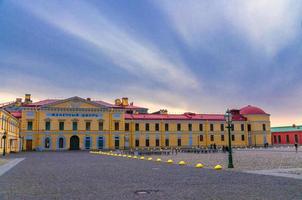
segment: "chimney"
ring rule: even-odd
[[[127,97],[123,97],[122,100],[122,106],[128,106],[129,105],[128,102],[128,98]]]
[[[87,101],[91,101],[91,98],[86,98]]]
[[[16,98],[16,106],[18,106],[18,107],[22,105],[22,98]]]
[[[120,106],[121,104],[121,100],[120,99],[116,99],[115,102],[115,103],[116,106]]]
[[[32,103],[31,96],[31,94],[25,94],[25,99],[24,103],[29,104],[27,103]]]

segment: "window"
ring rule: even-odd
[[[115,146],[115,149],[119,149],[119,137],[117,135],[115,138],[115,144],[114,142]]]
[[[135,131],[139,131],[139,123],[136,123],[135,126]]]
[[[178,138],[177,143],[178,146],[181,146],[181,138]]]
[[[155,131],[159,131],[159,124],[157,122],[155,125]]]
[[[200,135],[199,138],[199,139],[202,143],[203,139],[203,135]]]
[[[177,125],[177,131],[181,131],[181,124],[179,122]]]
[[[145,142],[146,143],[146,147],[149,147],[150,143],[149,145],[149,139],[147,138]]]
[[[248,124],[248,130],[250,133],[251,129],[251,124]]]
[[[103,131],[104,129],[104,125],[103,121],[101,121],[98,123],[99,129],[99,131]]]
[[[59,122],[59,130],[62,130],[60,131],[64,130],[64,122]]]
[[[165,125],[165,131],[169,131],[169,124],[167,122]]]
[[[85,137],[85,149],[90,149],[91,142],[91,138],[89,137]]]
[[[45,144],[44,144],[46,149],[49,149],[50,147],[50,138],[48,137],[46,138],[45,139]]]
[[[221,141],[224,141],[225,140],[224,135],[223,133],[221,136]]]
[[[31,130],[30,131],[33,129],[33,122],[32,121],[28,121],[27,124],[27,130]],[[2,124],[3,126],[3,123]]]
[[[223,130],[224,132],[224,124],[221,124],[221,128],[220,126],[222,132]]]
[[[199,131],[203,131],[203,124],[199,124]]]
[[[90,131],[91,127],[91,122],[86,122],[86,131]]]
[[[278,135],[278,143],[281,143],[281,137],[282,136]]]
[[[276,134],[275,136],[274,134],[274,143],[277,144],[278,143],[277,138]]]
[[[214,135],[211,135],[210,138],[211,141],[214,141]]]
[[[231,124],[231,131],[234,131],[235,127],[234,129],[234,124]]]
[[[262,127],[263,127],[263,131],[266,131],[266,124],[263,124]]]
[[[138,147],[139,147],[139,139],[136,139],[135,142],[135,146]]]
[[[148,131],[149,131],[149,123],[146,123],[145,126],[145,130]]]
[[[245,135],[241,135],[241,141],[245,141]]]
[[[50,130],[50,121],[46,121],[45,124],[45,130],[48,131]]]
[[[129,131],[130,130],[129,125],[129,123],[125,123],[125,131]]]
[[[286,135],[286,143],[288,144],[290,142],[289,137],[289,135]]]
[[[165,139],[165,146],[169,146],[169,139]]]
[[[244,124],[241,124],[241,131],[244,131]]]
[[[235,135],[230,136],[232,137],[232,141],[235,141]]]
[[[212,124],[210,124],[210,131],[214,131],[214,125]]]
[[[104,141],[103,137],[99,137],[98,140],[98,149],[103,149],[104,147]]]
[[[64,138],[59,138],[59,146],[60,150],[62,148],[64,148]]]
[[[160,140],[158,139],[156,139],[156,147],[159,147],[160,145]]]
[[[188,124],[188,130],[191,131],[192,131],[192,124]]]
[[[295,137],[295,143],[298,143],[298,135],[293,136]]]
[[[73,122],[72,125],[72,130],[75,131],[78,129],[78,123],[77,122]]]
[[[119,122],[116,122],[114,123],[115,131],[119,131]]]

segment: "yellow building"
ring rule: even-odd
[[[0,147],[0,153],[3,154],[4,148],[6,153],[14,152],[18,152],[20,150],[19,127],[19,120],[16,118],[10,113],[4,109],[0,109],[0,140],[1,138]]]
[[[26,150],[39,150],[96,149],[118,149],[141,148],[159,148],[182,147],[207,147],[211,145],[222,146],[228,144],[228,136],[225,119],[223,114],[197,114],[193,113],[175,114],[168,114],[165,109],[155,113],[149,113],[147,108],[139,107],[128,103],[128,98],[117,99],[114,104],[107,103],[102,101],[93,101],[89,98],[85,99],[78,97],[58,100],[50,99],[32,103],[29,96],[27,96],[27,103],[19,105],[22,119],[21,126],[21,135],[23,139],[23,145]],[[231,110],[232,116],[232,145],[240,147],[251,146],[262,146],[266,143],[271,144],[270,119],[270,115],[259,108],[252,106],[247,106],[239,110],[235,109]]]

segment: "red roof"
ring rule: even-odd
[[[21,111],[17,111],[15,112],[10,112],[13,117],[14,115],[14,117],[19,119],[20,117],[21,119],[22,113]]]
[[[125,114],[125,119],[128,120],[202,120],[221,121],[225,121],[224,116],[225,115],[219,114],[201,114],[189,113],[186,113],[182,114]],[[238,115],[239,116],[233,116],[233,120],[238,121],[244,121],[247,119],[242,116]]]
[[[241,109],[240,110],[240,114],[243,115],[258,114],[263,114],[267,115],[267,113],[263,110],[260,108],[253,106],[249,105]]]

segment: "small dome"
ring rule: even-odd
[[[254,106],[249,105],[240,109],[240,114],[243,115],[259,114],[267,114],[266,112],[259,108]]]

